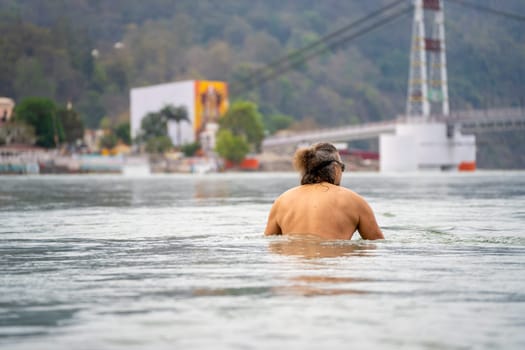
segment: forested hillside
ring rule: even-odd
[[[129,88],[186,79],[224,80],[237,87],[230,99],[242,98],[257,102],[268,125],[272,122],[272,115],[289,115],[296,121],[295,128],[322,127],[389,119],[404,112],[408,73],[411,14],[407,14],[366,34],[329,49],[292,69],[283,71],[262,84],[250,84],[249,90],[239,84],[256,70],[394,1],[392,0],[346,1],[277,0],[255,1],[136,0],[118,1],[85,0],[0,0],[0,94],[17,100],[29,96],[49,97],[63,104],[70,100],[90,127],[95,127],[105,115],[116,121],[126,119],[129,112]],[[525,105],[525,20],[525,3],[521,0],[478,0],[476,4],[518,15],[513,18],[465,7],[454,1],[445,1],[447,52],[451,109],[492,108]],[[523,130],[505,134],[506,144],[496,145],[486,136],[481,146],[480,166],[525,167],[525,143]],[[406,0],[401,7],[411,4]]]

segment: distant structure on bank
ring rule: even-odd
[[[0,125],[10,120],[11,118],[15,103],[11,98],[4,97],[0,97]]]
[[[476,141],[474,135],[462,135],[459,128],[435,120],[449,115],[449,109],[444,22],[443,0],[414,0],[414,13],[406,113],[404,120],[396,125],[394,134],[384,134],[380,136],[380,171],[413,171],[427,169],[456,170],[474,170],[476,166]],[[430,29],[430,37],[425,35]],[[426,18],[431,20],[425,22]]]
[[[165,105],[172,105],[176,107],[185,106],[188,112],[189,123],[184,121],[180,123],[181,144],[185,144],[200,141],[202,148],[205,152],[213,150],[215,143],[215,139],[218,128],[218,120],[227,110],[229,106],[228,87],[226,82],[218,81],[208,81],[190,80],[135,88],[131,89],[130,95],[131,135],[133,139],[140,133],[142,119],[150,112],[159,112]],[[174,145],[178,145],[176,123],[168,122],[168,134]]]

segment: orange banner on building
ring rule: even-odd
[[[204,129],[205,131],[207,123],[218,123],[219,118],[227,111],[229,105],[228,98],[228,90],[227,83],[220,81],[195,81],[195,110],[194,129],[197,141],[199,139],[198,136]]]

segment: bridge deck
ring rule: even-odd
[[[324,140],[332,142],[366,139],[377,137],[381,134],[394,132],[397,121],[393,120],[389,121],[374,123],[369,123],[358,125],[354,125],[343,127],[317,130],[270,137],[266,138],[263,143],[263,147],[272,147],[284,145],[305,143],[306,142],[314,142],[320,140]]]
[[[464,133],[477,133],[499,131],[504,131],[521,129],[525,129],[525,108],[504,108],[502,109],[476,110],[470,111],[461,111],[442,118],[449,124],[460,124],[461,130]]]
[[[503,109],[473,110],[456,112],[446,116],[432,116],[425,119],[421,117],[414,117],[400,116],[393,120],[332,128],[268,137],[263,142],[263,148],[267,149],[285,146],[297,145],[303,143],[310,143],[322,140],[330,142],[344,142],[356,140],[375,138],[382,134],[395,132],[396,125],[400,123],[415,122],[445,122],[448,124],[459,125],[463,133],[478,133],[483,132],[525,129],[525,108],[505,108]]]

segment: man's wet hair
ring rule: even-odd
[[[307,147],[298,149],[295,154],[293,162],[295,168],[301,173],[301,185],[308,184],[312,184],[324,182],[335,184],[336,174],[333,164],[338,161],[338,152],[334,145],[327,143],[317,143]]]

